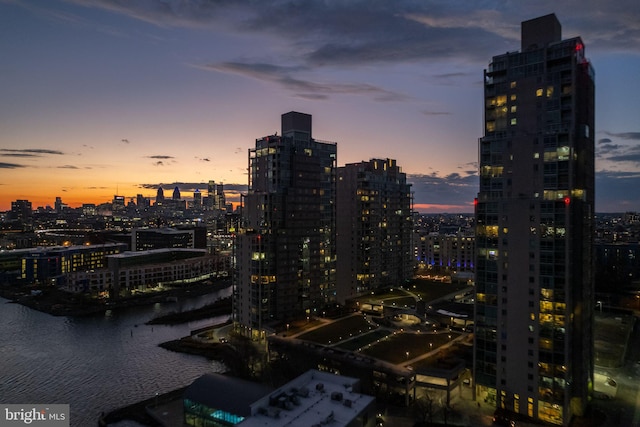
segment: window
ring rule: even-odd
[[[543,95],[543,89],[541,88],[536,90],[536,96],[538,97],[542,97]]]
[[[517,120],[516,118],[512,118],[510,121],[510,123],[512,126],[517,124]]]

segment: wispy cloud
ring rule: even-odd
[[[423,111],[422,113],[427,116],[435,116],[450,115],[453,113],[446,111]]]
[[[80,169],[79,167],[71,165],[62,165],[64,166],[59,166],[56,168],[63,169]]]
[[[640,132],[603,132],[612,138],[601,138],[596,145],[596,155],[599,161],[602,162],[603,168],[609,168],[616,167],[621,168],[625,166],[624,163],[633,163],[640,166],[640,145],[634,142],[640,140]],[[616,166],[615,163],[621,163]]]
[[[0,149],[0,152],[5,153],[9,156],[14,155],[28,157],[29,155],[33,156],[48,155],[65,155],[62,151],[57,150],[45,149]]]
[[[0,169],[14,169],[27,167],[27,166],[19,164],[12,163],[8,163],[0,162]]]
[[[607,135],[625,140],[640,140],[640,132],[627,132],[619,133],[605,132]]]
[[[174,159],[174,157],[173,156],[165,155],[152,155],[154,156],[149,156],[146,158],[155,159],[164,159],[162,160],[170,159]]]
[[[319,82],[293,77],[291,73],[302,70],[298,67],[284,67],[263,63],[224,62],[226,63],[211,64],[199,66],[195,64],[195,67],[207,70],[230,74],[234,74],[252,78],[258,80],[277,84],[283,89],[293,93],[297,96],[308,99],[325,99],[331,95],[346,95],[344,94],[372,96],[376,101],[400,101],[409,99],[408,96],[383,89],[374,85],[363,83],[337,83]]]

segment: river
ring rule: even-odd
[[[102,314],[82,317],[55,317],[0,298],[0,402],[20,404],[70,404],[71,426],[95,426],[101,412],[105,412],[185,386],[206,372],[223,372],[223,364],[200,357],[171,352],[158,347],[159,343],[189,335],[191,330],[226,320],[227,316],[172,326],[144,325],[153,317],[173,311],[196,308],[231,294],[231,287],[211,294],[170,302],[106,312]]]

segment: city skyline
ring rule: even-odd
[[[484,2],[473,8],[466,2],[327,3],[286,1],[270,4],[155,1],[118,2],[87,0],[41,2],[0,0],[0,47],[3,52],[0,121],[0,210],[8,210],[13,199],[29,199],[35,206],[53,205],[56,195],[71,206],[110,201],[115,193],[131,198],[140,193],[153,199],[160,184],[167,190],[179,183],[223,182],[231,197],[246,186],[247,152],[258,136],[273,134],[279,115],[292,110],[313,114],[315,133],[338,144],[338,165],[377,158],[395,158],[412,185],[418,212],[471,212],[478,188],[477,141],[482,135],[482,71],[496,52],[519,50],[520,21],[554,12],[563,23],[563,37],[581,36],[587,45],[586,55],[596,66],[596,212],[640,211],[640,130],[638,126],[640,88],[633,81],[640,68],[640,5],[630,1],[551,2],[521,3]]]

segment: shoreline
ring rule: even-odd
[[[174,325],[187,322],[201,320],[223,315],[231,315],[232,311],[232,297],[225,297],[217,300],[200,308],[181,312],[174,312],[156,317],[146,322],[147,325],[161,324],[162,325]]]
[[[50,286],[46,287],[37,287],[0,286],[0,297],[7,299],[9,303],[19,304],[38,311],[55,316],[83,316],[103,313],[107,310],[115,310],[123,308],[147,305],[159,302],[163,302],[172,297],[192,297],[204,295],[227,288],[232,284],[225,280],[220,282],[209,282],[196,284],[186,287],[177,287],[142,295],[137,295],[113,300],[101,301],[90,299],[84,295],[70,293]],[[37,295],[28,294],[32,291],[40,291]]]

